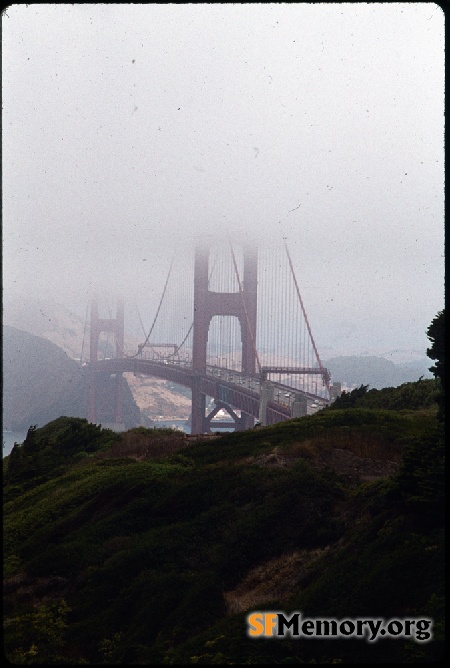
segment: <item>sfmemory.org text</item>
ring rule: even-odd
[[[350,618],[340,620],[333,618],[317,618],[309,619],[303,618],[301,612],[294,612],[290,616],[278,611],[273,612],[255,612],[247,615],[248,633],[249,637],[266,637],[281,638],[285,637],[302,638],[360,638],[370,642],[376,642],[380,637],[397,638],[410,638],[418,642],[426,642],[432,640],[432,630],[433,620],[428,618],[402,619]]]

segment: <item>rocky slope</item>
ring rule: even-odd
[[[191,411],[191,404],[189,392],[182,394],[184,388],[178,387],[167,381],[160,379],[148,377],[139,377],[130,373],[125,375],[132,392],[133,396],[143,415],[152,420],[165,419],[163,420],[180,419],[189,419]]]

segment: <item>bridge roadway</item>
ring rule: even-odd
[[[250,376],[241,372],[207,364],[205,375],[195,373],[189,360],[174,359],[174,360],[148,358],[143,355],[100,360],[87,365],[91,372],[113,374],[130,372],[162,378],[192,389],[194,382],[199,382],[201,392],[208,396],[213,397],[216,403],[230,406],[234,409],[241,410],[259,420],[260,415],[261,380],[258,375]],[[290,419],[294,402],[300,393],[307,398],[307,414],[313,413],[328,404],[326,399],[313,394],[302,392],[286,385],[272,381],[273,389],[273,399],[267,402],[266,417],[266,424],[272,424]]]

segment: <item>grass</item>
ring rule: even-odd
[[[382,661],[388,656],[404,658],[400,644],[375,648],[326,643],[252,643],[246,638],[244,612],[254,607],[276,605],[321,616],[363,614],[424,614],[441,595],[442,535],[438,520],[432,521],[421,496],[409,506],[398,476],[372,483],[350,485],[334,472],[314,466],[316,459],[350,453],[357,458],[399,462],[409,443],[415,444],[408,460],[408,484],[421,479],[424,448],[433,455],[435,417],[428,413],[363,409],[321,411],[315,415],[187,446],[183,433],[137,429],[116,438],[71,421],[57,421],[58,441],[48,425],[44,436],[36,432],[24,452],[16,452],[10,476],[19,487],[27,464],[42,447],[41,475],[46,481],[30,481],[30,489],[11,495],[4,507],[4,537],[7,623],[5,630],[9,656],[25,657],[34,642],[38,647],[35,608],[63,597],[71,609],[62,652],[68,664],[74,655],[88,663],[102,663],[107,653],[111,663],[274,663],[305,662],[352,659]],[[426,458],[430,485],[439,471],[433,467],[436,457]],[[51,447],[59,453],[64,470],[52,468]],[[290,466],[272,465],[284,456]],[[54,661],[50,648],[42,662]],[[93,440],[87,443],[80,437],[83,433]],[[61,589],[51,590],[52,581]]]
[[[403,445],[395,442],[385,433],[377,433],[370,429],[361,428],[351,429],[342,427],[333,431],[329,431],[316,437],[308,438],[303,441],[291,443],[278,449],[279,453],[291,457],[304,457],[311,460],[322,454],[328,453],[332,450],[345,450],[350,452],[356,457],[363,459],[370,459],[400,463]]]
[[[260,606],[276,600],[288,601],[294,590],[311,569],[311,565],[329,551],[329,545],[322,548],[308,549],[291,552],[263,563],[250,570],[235,589],[224,593],[228,614],[234,614],[251,610],[256,610]]]
[[[128,457],[139,461],[148,461],[168,457],[183,449],[188,445],[183,433],[174,430],[151,430],[147,429],[144,433],[138,430],[131,430],[124,433],[119,441],[106,450],[98,452],[93,459],[124,458]],[[158,433],[152,433],[152,431],[157,431]]]

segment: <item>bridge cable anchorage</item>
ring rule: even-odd
[[[242,284],[240,278],[237,265],[236,259],[231,241],[230,242],[230,246],[232,258],[237,280],[247,323],[247,328],[250,335],[258,367],[258,372],[261,373],[261,365],[257,349],[253,331],[252,330],[248,313],[244,297]]]
[[[330,394],[330,376],[328,371],[322,364],[312,333],[309,322],[303,302],[299,289],[293,266],[291,258],[286,242],[284,242],[285,247],[296,290],[299,300],[304,317],[304,318],[313,347],[316,358],[320,368],[322,377],[328,391]]]
[[[171,262],[168,273],[165,283],[160,301],[150,330],[143,344],[138,347],[138,351],[134,355],[126,356],[131,359],[137,357],[141,352],[148,342],[155,326],[160,310],[162,305],[169,281],[174,263],[175,255],[174,255]]]

